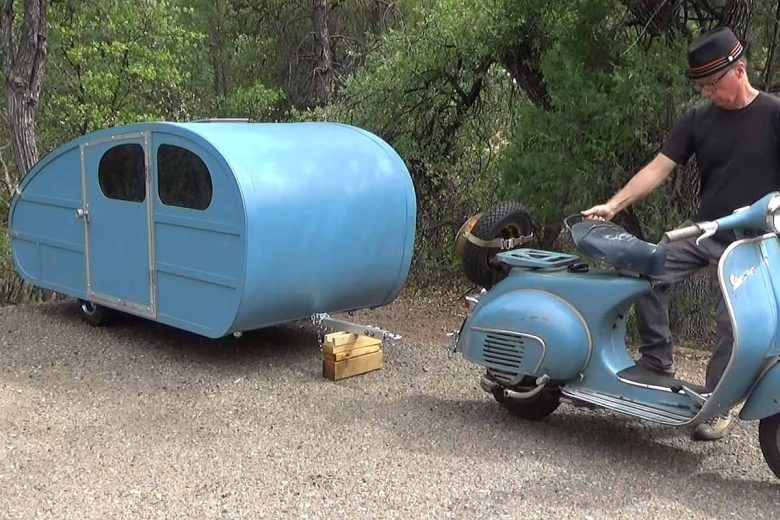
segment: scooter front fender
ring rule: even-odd
[[[759,420],[780,413],[780,360],[775,359],[773,364],[764,372],[754,387],[740,413],[740,418],[744,420]]]

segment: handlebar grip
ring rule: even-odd
[[[699,236],[702,232],[702,230],[698,225],[695,224],[666,232],[663,236],[663,242],[671,242]]]

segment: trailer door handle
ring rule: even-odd
[[[83,208],[79,208],[75,210],[76,217],[78,218],[82,218],[87,222],[89,222],[89,214],[87,210]]]

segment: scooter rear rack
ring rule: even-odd
[[[499,253],[495,256],[497,261],[513,267],[523,267],[527,268],[557,270],[565,268],[575,263],[580,262],[580,258],[574,255],[563,253],[532,249],[524,248]]]

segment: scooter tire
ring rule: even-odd
[[[761,420],[759,426],[759,441],[762,452],[768,465],[776,477],[780,478],[780,413],[774,415]]]
[[[508,412],[516,417],[527,420],[541,420],[554,412],[560,406],[560,396],[558,392],[554,391],[545,391],[530,399],[524,399],[508,398],[503,395],[503,390],[497,389],[493,391],[494,397]]]

